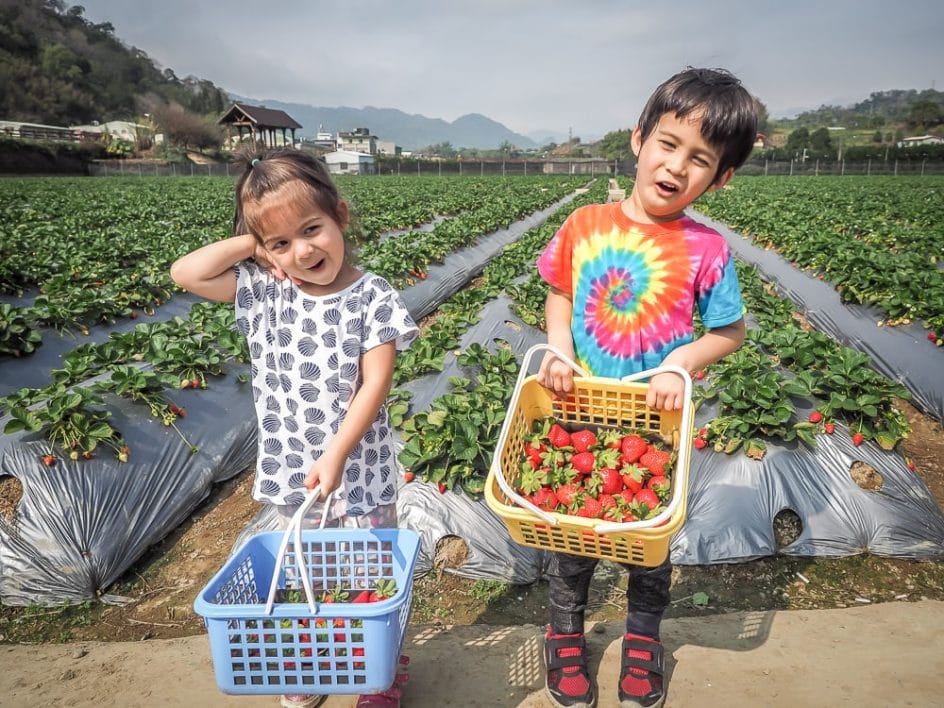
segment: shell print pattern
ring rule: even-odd
[[[304,478],[336,434],[359,385],[361,356],[374,347],[393,340],[398,350],[406,349],[419,332],[398,293],[382,278],[368,273],[344,291],[320,298],[305,294],[289,280],[279,281],[252,262],[237,265],[236,315],[240,331],[248,336],[251,361],[252,386],[260,428],[258,461],[253,496],[261,501],[282,505],[304,499]],[[332,515],[360,516],[379,506],[395,501],[397,487],[389,482],[389,474],[378,466],[394,457],[393,438],[383,406],[372,427],[347,460]]]

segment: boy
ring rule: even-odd
[[[632,193],[622,202],[582,207],[569,216],[537,261],[539,272],[551,287],[546,301],[547,341],[596,376],[618,378],[667,363],[694,372],[738,349],[744,338],[743,304],[731,254],[722,235],[684,215],[684,209],[704,193],[724,187],[751,152],[756,135],[756,102],[736,78],[727,71],[689,68],[660,85],[647,102],[630,142],[638,163]],[[595,705],[597,698],[587,672],[583,626],[590,582],[597,559],[552,552],[549,569],[550,623],[545,642],[546,690],[553,705],[584,708]],[[656,568],[629,565],[628,607],[618,694],[621,708],[659,708],[665,697],[664,659],[660,636],[661,617],[669,602],[671,563],[669,558]],[[681,409],[684,386],[680,376],[665,372],[650,379],[646,405],[657,410]],[[573,388],[573,370],[549,352],[537,374],[542,384],[564,398]],[[694,339],[693,312],[696,304],[707,333]]]

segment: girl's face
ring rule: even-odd
[[[344,230],[348,224],[348,210],[345,202],[339,202],[339,212],[343,223],[339,223],[330,215],[321,210],[314,198],[298,185],[288,183],[255,203],[245,206],[253,212],[253,220],[258,226],[258,235],[271,260],[306,293],[313,295],[326,295],[339,291],[356,281],[360,273],[345,260]]]
[[[720,158],[720,151],[707,143],[701,134],[701,118],[696,114],[680,119],[671,113],[665,113],[652,133],[643,141],[638,126],[632,133],[631,144],[638,161],[636,179],[631,195],[624,207],[630,217],[639,223],[660,223],[680,218],[688,205],[707,191],[719,189],[727,183],[733,174],[733,169],[728,169],[715,179]]]

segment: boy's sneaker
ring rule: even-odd
[[[304,694],[290,694],[281,696],[281,704],[282,708],[315,708],[320,705],[326,700],[327,696],[322,694],[318,695]]]
[[[665,698],[663,646],[661,642],[652,638],[626,633],[622,641],[620,679],[618,689],[621,708],[661,708]]]
[[[587,670],[585,638],[583,634],[555,635],[548,630],[544,646],[544,656],[546,667],[546,692],[553,705],[568,708],[593,708],[596,704],[596,697]]]

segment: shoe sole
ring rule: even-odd
[[[594,700],[590,703],[583,702],[571,704],[567,706],[558,702],[554,697],[547,687],[545,687],[545,694],[551,705],[560,708],[595,708],[597,702],[596,699],[596,695],[594,695]]]
[[[633,700],[622,700],[620,703],[620,708],[661,708],[665,701],[665,695],[663,695],[661,699],[649,706],[646,706]]]

